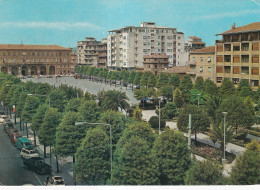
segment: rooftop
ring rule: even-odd
[[[194,36],[188,36],[188,38],[195,39],[201,39],[201,38]]]
[[[234,27],[234,28],[219,34],[215,34],[218,35],[223,35],[237,33],[252,32],[260,31],[260,22],[254,22],[256,23],[252,23],[244,26],[236,27]]]
[[[191,52],[191,54],[200,53],[214,53],[215,51],[215,46],[208,46],[208,47],[200,49],[195,50]]]
[[[55,45],[32,45],[16,44],[0,44],[0,49],[9,50],[71,50],[70,48],[66,48],[61,46]]]

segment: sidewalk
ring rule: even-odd
[[[68,185],[74,185],[73,175],[72,166],[72,158],[58,158],[59,166],[59,171],[57,174],[56,159],[53,154],[50,160],[50,149],[48,146],[46,149],[46,156],[45,161],[46,163],[51,165],[52,167],[53,172],[52,173],[53,176],[62,176],[65,181],[65,184]],[[42,144],[40,144],[37,134],[36,135],[36,149],[37,149],[40,156],[43,157],[44,147]],[[20,118],[17,118],[16,120],[17,124],[14,124],[14,126],[23,136],[23,137],[27,137],[25,126],[24,127],[24,131],[22,130],[20,132]],[[32,140],[33,146],[34,144],[34,138],[33,133],[28,124],[28,136],[30,140]],[[14,116],[12,113],[12,117],[11,121],[14,123]],[[22,125],[22,129],[23,129],[23,123]],[[52,149],[53,151],[53,146]]]

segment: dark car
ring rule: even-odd
[[[52,171],[52,167],[48,164],[46,164],[43,158],[39,157],[34,157],[27,159],[23,160],[23,164],[27,166],[27,168],[35,172],[35,173],[42,174],[50,174]]]
[[[7,134],[8,130],[13,129],[14,129],[14,127],[12,123],[7,123],[2,126],[4,126],[4,130]]]

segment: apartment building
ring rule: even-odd
[[[216,75],[215,70],[216,72],[215,66],[216,68],[215,57],[215,46],[211,46],[204,48],[195,50],[191,52],[190,53],[190,57],[189,62],[190,70],[186,73],[191,75],[193,81],[195,82],[196,78],[199,76],[203,77],[204,80],[209,79],[215,82],[215,80],[214,80]]]
[[[62,74],[66,74],[74,72],[74,65],[71,63],[72,61],[71,55],[72,51],[70,48],[66,48],[56,45],[35,45],[13,44],[0,44],[0,66],[1,72],[8,74],[19,75],[45,75]]]
[[[98,58],[97,61],[97,67],[100,68],[107,68],[107,39],[105,38],[103,38],[101,42],[98,44],[97,49]]]
[[[259,48],[260,38],[260,22],[256,22],[244,26],[236,27],[235,24],[231,26],[231,29],[222,33],[215,35],[222,36],[222,40],[216,40],[216,75],[216,79],[217,85],[221,85],[224,78],[228,78],[232,80],[234,84],[238,84],[241,79],[247,79],[249,83],[253,89],[257,89],[259,86],[260,75],[259,74],[259,56],[260,52]]]
[[[196,36],[189,36],[187,42],[185,44],[185,49],[188,51],[193,51],[197,49],[205,48],[205,44],[202,40],[202,39]]]
[[[107,64],[109,69],[124,68],[129,70],[133,70],[137,67],[143,67],[143,57],[149,55],[157,53],[164,53],[168,56],[169,60],[169,66],[174,66],[182,64],[181,61],[180,53],[184,51],[184,34],[181,32],[177,32],[176,28],[171,28],[163,26],[158,26],[153,22],[142,22],[140,27],[131,26],[127,26],[123,28],[109,31],[109,34],[107,38]]]
[[[166,69],[168,69],[169,61],[168,55],[167,57],[165,53],[155,53],[157,54],[148,55],[143,57],[144,61],[143,60],[144,70],[146,72],[150,72],[156,75],[160,72]]]

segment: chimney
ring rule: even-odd
[[[231,28],[232,30],[236,28],[235,23],[232,25],[231,24]]]

